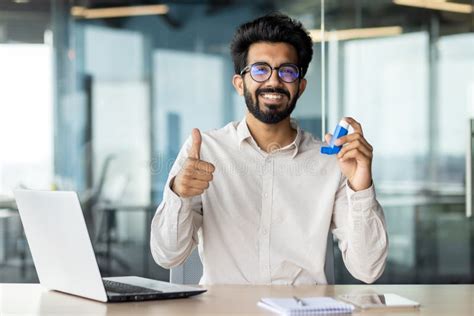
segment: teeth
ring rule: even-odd
[[[279,94],[275,94],[266,93],[262,94],[263,97],[267,99],[276,100],[282,99],[283,97],[283,95]]]

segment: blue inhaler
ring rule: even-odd
[[[342,146],[335,146],[334,144],[335,140],[348,134],[349,125],[350,124],[343,120],[341,120],[338,125],[337,125],[335,130],[329,143],[329,146],[325,147],[321,147],[321,153],[330,155],[337,154],[341,150]]]

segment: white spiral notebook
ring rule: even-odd
[[[329,314],[336,313],[340,314],[345,313],[352,313],[354,306],[341,302],[329,297],[314,297],[300,298],[294,297],[292,298],[263,298],[258,302],[258,306],[268,309],[279,314],[292,316],[301,315],[310,315]]]

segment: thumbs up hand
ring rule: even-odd
[[[178,196],[185,198],[199,195],[203,193],[209,186],[210,181],[212,181],[215,168],[212,164],[205,161],[200,160],[200,150],[202,142],[200,130],[195,128],[192,132],[192,146],[188,152],[188,157],[179,173],[177,175],[172,183],[171,188]]]

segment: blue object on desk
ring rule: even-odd
[[[348,134],[349,123],[343,120],[341,120],[338,125],[337,125],[335,130],[329,143],[329,146],[323,147],[321,147],[321,153],[324,154],[330,155],[337,154],[341,150],[342,146],[335,146],[334,143],[337,139],[344,136]]]

